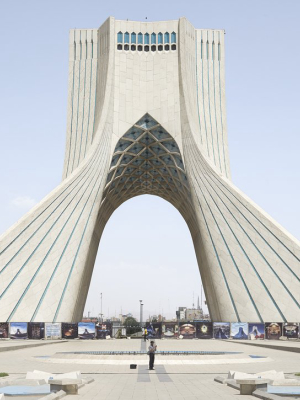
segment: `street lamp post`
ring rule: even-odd
[[[140,325],[142,328],[142,317],[143,319],[142,310],[143,303],[142,305],[142,300],[139,300],[140,304]]]

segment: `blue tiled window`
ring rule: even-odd
[[[147,32],[144,36],[144,44],[149,44],[149,35]]]
[[[132,44],[136,44],[136,33],[132,32],[131,35],[131,42]]]
[[[156,35],[157,34],[153,33],[151,35],[151,44],[156,44]]]
[[[118,44],[119,43],[123,43],[123,33],[122,32],[118,32],[117,37]]]
[[[169,34],[167,31],[164,36],[164,40],[165,44],[168,43],[170,43]]]
[[[128,43],[129,45],[129,33],[127,32],[125,32],[124,37],[124,43]]]
[[[143,35],[140,31],[140,33],[138,33],[138,44],[143,44]]]
[[[162,44],[163,42],[163,35],[160,31],[158,34],[158,44]]]
[[[171,43],[176,43],[176,34],[177,33],[173,32],[171,34]]]

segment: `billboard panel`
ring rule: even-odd
[[[27,323],[23,322],[18,323],[16,322],[11,322],[10,325],[10,338],[13,339],[27,339],[28,337],[27,327]]]
[[[79,322],[78,325],[78,337],[81,339],[94,339],[95,337],[95,324],[90,322]]]
[[[155,323],[151,323],[147,322],[145,326],[145,329],[147,329],[147,338],[150,339],[157,339],[161,338],[162,325],[163,324],[159,322]]]
[[[299,334],[299,324],[297,323],[284,323],[283,328],[283,336],[285,336],[292,339],[297,339]]]
[[[34,322],[29,322],[28,325],[28,338],[31,339],[39,340],[44,338],[45,330],[45,325],[44,323]]]
[[[45,323],[45,339],[61,339],[61,323]]]
[[[4,322],[6,323],[0,323],[0,339],[5,339],[9,337],[9,327],[8,323]]]
[[[175,322],[162,322],[162,335],[161,333],[162,338],[170,339],[179,337],[178,336],[178,324]]]
[[[248,335],[248,339],[252,340],[259,339],[264,339],[265,337],[265,325],[262,323],[249,323]]]
[[[196,337],[200,339],[211,339],[213,336],[213,326],[212,322],[208,322],[202,321],[204,322],[196,322]]]
[[[74,339],[78,338],[78,324],[76,323],[62,323],[62,338],[67,339]]]
[[[96,338],[99,339],[106,339],[107,336],[112,336],[112,327],[111,323],[105,322],[104,323],[100,323],[96,325]]]
[[[236,323],[231,323],[230,337],[233,339],[238,340],[248,340],[248,323],[244,323],[234,322]]]
[[[228,339],[230,335],[230,323],[222,322],[214,322],[213,325],[213,337],[216,339]]]
[[[269,323],[265,323],[265,338],[271,340],[279,340],[279,339],[282,334],[282,323],[276,322],[267,322]]]
[[[189,322],[185,323],[186,322],[180,322],[179,327],[179,335],[182,335],[184,339],[192,339],[196,337],[196,327],[194,323]]]

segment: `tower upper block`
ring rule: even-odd
[[[150,22],[120,21],[110,18],[98,29],[71,30],[69,45],[69,87],[66,148],[62,183],[0,238],[0,321],[76,321],[81,320],[100,239],[106,223],[116,208],[131,197],[150,193],[162,197],[177,208],[187,223],[191,233],[211,317],[216,321],[289,321],[300,320],[300,243],[289,234],[231,183],[227,137],[224,70],[224,31],[196,29],[184,18],[174,21]]]

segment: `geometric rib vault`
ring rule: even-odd
[[[227,140],[224,67],[224,31],[195,29],[184,17],[176,21],[148,22],[120,21],[110,18],[97,30],[71,30],[69,50],[69,87],[66,148],[62,183],[19,221],[0,237],[0,321],[79,321],[82,315],[100,239],[106,223],[116,208],[125,201],[137,195],[150,194],[160,196],[177,208],[189,227],[193,241],[210,314],[214,321],[244,321],[251,322],[300,320],[300,243],[281,227],[231,183]]]

